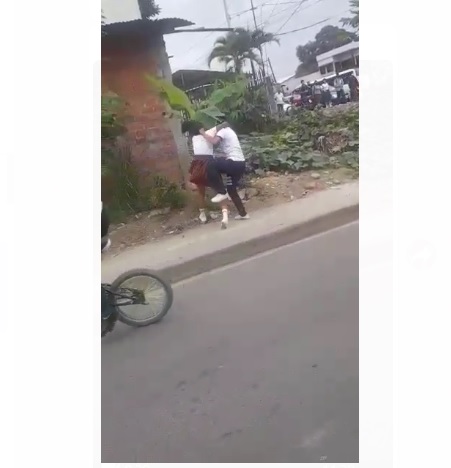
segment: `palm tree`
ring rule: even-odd
[[[275,42],[279,45],[279,40],[273,33],[269,33],[264,31],[260,29],[256,29],[256,30],[250,32],[251,36],[251,41],[253,45],[254,48],[259,48],[266,43]]]
[[[272,34],[259,29],[251,31],[242,28],[238,28],[233,31],[228,32],[226,36],[219,37],[216,41],[213,49],[208,58],[208,66],[215,59],[225,64],[226,68],[232,63],[235,73],[241,73],[246,60],[261,64],[261,59],[256,51],[260,49],[263,44],[271,42],[279,42],[277,38]]]
[[[150,18],[159,14],[161,10],[159,6],[155,4],[155,0],[138,0],[138,4],[142,18],[150,19]]]
[[[340,20],[344,27],[345,26],[349,26],[358,31],[359,31],[359,0],[350,0],[350,13],[354,16],[350,17],[343,18]]]

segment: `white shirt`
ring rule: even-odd
[[[343,89],[344,84],[344,80],[340,77],[336,77],[334,80],[334,85],[337,90],[339,90]]]
[[[227,127],[218,131],[216,135],[221,138],[220,148],[220,152],[224,154],[226,158],[236,161],[245,161],[244,154],[243,154],[239,140],[235,132],[231,128]]]
[[[283,104],[284,102],[284,97],[283,93],[280,92],[275,94],[275,100],[277,104]]]
[[[201,135],[197,135],[192,137],[192,141],[193,153],[195,155],[213,155],[213,144],[209,142]],[[213,128],[208,130],[205,132],[213,137],[216,133],[216,127]]]

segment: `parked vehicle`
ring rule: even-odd
[[[343,78],[344,82],[344,86],[343,88],[346,98],[346,102],[351,101],[351,95],[350,88],[348,82],[350,76],[353,75],[358,79],[359,74],[357,69],[349,69],[339,72],[339,76]],[[334,80],[337,74],[331,74],[324,77],[323,79],[325,79],[329,85],[330,90],[331,94],[335,93],[335,99],[332,95],[333,103],[337,105],[336,91],[334,87]]]
[[[294,108],[293,107],[291,103],[285,102],[283,106],[284,114],[288,116],[289,114],[290,116]]]
[[[312,95],[308,92],[300,92],[299,88],[295,89],[292,95],[291,101],[291,105],[296,108],[300,108],[312,110],[314,107],[314,103]]]

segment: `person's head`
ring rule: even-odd
[[[301,80],[301,84],[305,84],[305,81],[303,80]]]
[[[202,123],[199,122],[194,120],[188,120],[182,122],[182,133],[188,133],[190,137],[200,135],[200,131],[203,127]]]
[[[225,128],[230,128],[230,124],[226,121],[222,121],[224,122],[218,122],[215,128],[216,128],[216,132],[217,131],[221,130]]]
[[[336,77],[339,77],[340,76],[338,70],[336,73]]]

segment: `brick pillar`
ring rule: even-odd
[[[178,155],[178,150],[168,121],[164,118],[163,114],[166,110],[166,105],[152,89],[145,78],[146,73],[161,76],[159,59],[164,42],[162,36],[158,36],[153,39],[142,37],[132,37],[128,40],[111,38],[106,37],[102,38],[102,93],[113,92],[119,96],[126,104],[127,122],[127,138],[131,145],[133,158],[144,178],[156,174],[162,175],[174,182],[179,183],[183,181],[183,175]]]

